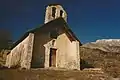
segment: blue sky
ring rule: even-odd
[[[98,39],[107,39],[111,38],[116,39],[120,38],[120,0],[1,0],[0,3],[0,29],[4,28],[10,30],[11,34],[12,32],[12,37],[14,41],[15,41],[21,37],[27,30],[35,27],[39,25],[44,23],[44,19],[45,7],[50,3],[58,3],[62,4],[62,5],[68,14],[68,23],[70,27],[76,35],[80,40],[83,43],[94,41]]]

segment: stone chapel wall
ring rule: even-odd
[[[46,51],[45,52],[45,66],[46,68],[49,67],[49,60],[50,52],[50,48],[54,48],[57,49],[56,52],[56,67],[60,68],[73,69],[78,69],[79,71],[80,67],[80,63],[79,52],[79,42],[77,40],[73,41],[70,41],[67,35],[65,34],[67,33],[63,33],[59,35],[57,39],[54,39],[46,43],[45,46]],[[53,45],[52,46],[52,41],[55,40],[55,44]]]
[[[58,49],[57,52],[57,57],[56,55],[57,59],[57,65],[58,67],[62,67],[68,69],[80,69],[80,66],[79,61],[80,63],[79,56],[79,43],[76,39],[76,41],[70,41],[70,40],[66,34],[67,33],[62,33],[64,34],[59,35],[56,41],[56,48]]]
[[[11,67],[18,67],[25,68],[29,69],[31,65],[32,51],[34,36],[34,34],[30,33],[24,40],[11,50],[10,54],[7,55],[6,66],[10,68]]]

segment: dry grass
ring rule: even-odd
[[[91,71],[86,71],[70,70],[58,70],[42,69],[38,69],[24,70],[8,69],[3,69],[5,70],[0,70],[0,79],[3,80],[107,80],[109,79],[107,75],[103,73],[99,72]]]

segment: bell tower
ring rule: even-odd
[[[45,15],[45,19],[44,23],[48,23],[48,22],[60,17],[62,17],[66,22],[67,20],[67,15],[65,11],[60,4],[51,4],[47,6]]]

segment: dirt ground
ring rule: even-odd
[[[0,80],[108,80],[108,76],[102,72],[92,71],[87,71],[71,70],[59,70],[43,69],[36,69],[26,70],[10,69],[1,69],[0,72]]]

